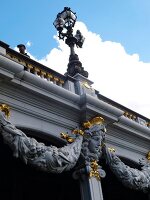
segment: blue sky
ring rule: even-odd
[[[19,43],[25,43],[28,41],[32,41],[32,46],[30,50],[32,54],[39,58],[43,57],[50,49],[57,45],[53,39],[53,35],[57,32],[53,26],[53,22],[58,12],[62,11],[65,6],[71,7],[73,11],[77,13],[78,20],[84,22],[91,31],[99,34],[104,41],[107,40],[113,41],[121,43],[129,54],[138,53],[142,61],[146,62],[150,61],[150,0],[94,0],[92,1],[82,0],[28,0],[24,1],[16,0],[11,1],[5,0],[1,0],[0,25],[1,28],[0,33],[0,39],[8,43],[12,47],[16,46]]]
[[[81,30],[86,39],[82,49],[75,49],[84,67],[90,74],[89,78],[94,82],[94,87],[103,95],[149,118],[150,118],[150,99],[149,90],[150,81],[149,77],[150,71],[150,0],[95,0],[91,1],[83,0],[29,0],[24,1],[16,0],[11,1],[5,0],[1,0],[0,23],[0,40],[1,40],[9,44],[11,48],[15,48],[18,44],[22,43],[27,45],[27,52],[31,54],[36,60],[61,73],[65,73],[67,66],[69,54],[69,50],[62,40],[60,42],[56,36],[56,30],[53,24],[56,17],[57,13],[62,11],[64,7],[71,7],[72,11],[76,12],[78,21],[76,24],[77,28]]]

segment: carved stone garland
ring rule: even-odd
[[[12,124],[6,118],[3,112],[0,111],[0,131],[3,137],[5,143],[7,143],[12,150],[15,157],[18,157],[22,159],[26,164],[30,164],[33,165],[41,170],[49,172],[58,173],[60,173],[64,171],[67,171],[74,167],[80,155],[82,144],[83,137],[79,135],[74,142],[65,146],[61,148],[58,148],[54,146],[46,146],[45,144],[37,142],[34,138],[27,137],[22,131],[18,129]]]
[[[135,169],[128,166],[123,163],[118,156],[115,155],[114,151],[113,151],[110,149],[106,148],[105,144],[103,148],[104,155],[110,168],[116,176],[125,186],[135,190],[141,190],[144,192],[148,192],[150,189],[150,163],[148,159],[148,161],[140,160],[140,164],[142,164],[141,170]]]
[[[5,103],[0,106],[0,132],[3,136],[5,142],[9,145],[13,152],[13,155],[20,158],[27,164],[33,165],[41,170],[48,172],[56,173],[60,173],[64,171],[68,171],[75,166],[78,160],[80,155],[84,158],[86,170],[90,177],[94,176],[99,179],[102,177],[105,177],[105,173],[98,164],[98,162],[102,155],[104,156],[109,166],[113,172],[124,185],[129,188],[137,190],[141,190],[145,192],[149,191],[150,187],[150,163],[149,159],[145,162],[143,162],[143,166],[140,170],[131,168],[123,163],[120,158],[115,155],[114,149],[106,148],[105,141],[105,134],[106,130],[103,122],[105,121],[100,117],[96,117],[89,121],[83,124],[84,130],[74,130],[73,132],[76,136],[76,138],[71,138],[68,134],[62,133],[60,135],[70,143],[60,149],[54,146],[46,146],[45,144],[37,142],[34,138],[27,137],[23,132],[15,127],[11,122],[6,119],[5,115],[8,117],[10,113],[9,108]]]

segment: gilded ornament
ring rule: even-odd
[[[88,89],[92,89],[92,88],[87,82],[83,82],[82,85]]]
[[[71,143],[75,141],[75,139],[70,137],[67,133],[62,133],[64,132],[60,133],[61,137],[62,138],[66,140],[67,142]]]
[[[91,170],[89,174],[90,178],[92,177],[96,177],[99,181],[100,179],[100,175],[98,169],[98,164],[96,160],[95,160],[91,162],[91,165],[90,165],[92,169]]]
[[[48,78],[52,79],[53,77],[53,75],[49,73],[46,74],[47,78]]]
[[[40,69],[38,67],[34,67],[33,69],[34,73],[40,73]]]
[[[59,83],[63,85],[64,83],[64,81],[60,79],[59,78]]]
[[[98,124],[96,125],[103,124],[104,123],[104,119],[101,117],[96,117],[91,120],[90,121],[92,125]]]
[[[113,153],[116,151],[114,148],[108,148],[109,151]]]
[[[80,129],[78,129],[80,130],[76,129],[71,132],[74,134],[78,134],[83,136],[84,135],[84,131]]]
[[[84,123],[83,122],[83,126],[85,129],[89,128],[94,125],[99,125],[104,123],[104,119],[102,117],[98,116],[99,117],[95,117],[88,121]],[[106,132],[106,128],[104,131]]]
[[[130,113],[126,112],[124,112],[124,116],[130,119],[135,120],[136,120],[137,117],[134,115]]]
[[[147,159],[150,160],[150,151],[149,151],[146,156]]]
[[[55,77],[52,79],[57,82],[59,81],[59,78]]]
[[[86,129],[91,127],[93,125],[89,122],[91,121],[88,121],[83,123],[83,127]]]
[[[9,118],[10,116],[10,107],[6,104],[0,104],[0,110],[5,113],[6,117]]]
[[[40,71],[39,75],[42,77],[46,76],[46,72],[45,72],[41,70]]]
[[[147,122],[146,124],[149,128],[150,126],[150,122]]]

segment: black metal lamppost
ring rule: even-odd
[[[64,9],[62,12],[58,13],[54,23],[53,23],[59,34],[58,37],[63,40],[65,39],[65,43],[70,47],[70,54],[68,66],[67,73],[65,74],[72,76],[72,77],[78,73],[84,76],[84,77],[88,77],[88,72],[83,70],[85,69],[84,68],[83,69],[82,64],[79,60],[79,58],[74,49],[75,45],[78,47],[82,48],[83,43],[85,38],[83,36],[80,31],[81,30],[77,30],[75,35],[73,35],[73,28],[76,22],[77,17],[76,14],[77,13],[72,12],[70,8],[66,7],[64,7]]]

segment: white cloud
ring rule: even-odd
[[[74,49],[79,56],[79,58],[82,63],[85,70],[89,72],[89,79],[93,81],[94,83],[93,87],[99,91],[103,95],[143,115],[150,118],[150,97],[148,88],[150,84],[149,73],[150,75],[150,63],[145,63],[139,60],[139,54],[128,55],[123,46],[119,43],[114,42],[110,41],[103,41],[100,35],[90,32],[85,25],[81,22],[77,22],[76,25],[75,30],[80,29],[85,38],[86,38],[82,49],[78,48]],[[69,54],[69,48],[64,41],[58,40],[57,36],[53,36],[58,43],[58,47],[51,50],[40,62],[49,67],[59,72],[64,74],[66,71],[68,62]]]
[[[32,44],[29,40],[26,44],[27,47],[30,47]]]
[[[69,54],[69,47],[63,43],[65,42],[63,41],[58,40],[57,36],[54,36],[54,38],[58,43],[58,48],[54,48],[50,51],[48,55],[47,55],[42,59],[38,61],[56,71],[58,71],[60,73],[64,74],[66,71],[68,62]]]

